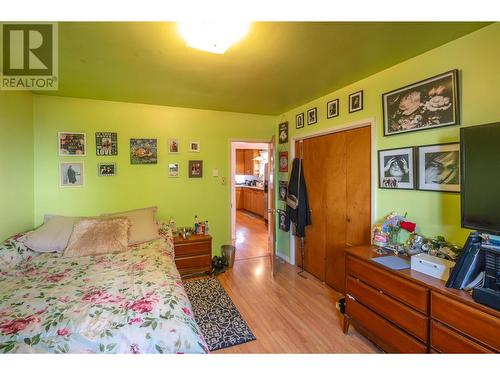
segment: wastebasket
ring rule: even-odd
[[[229,268],[233,267],[235,258],[235,247],[232,245],[222,245],[221,248],[221,254],[223,254],[227,261],[227,264]]]

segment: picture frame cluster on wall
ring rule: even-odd
[[[158,140],[155,138],[130,138],[130,164],[137,165],[158,164]],[[87,156],[86,132],[64,132],[58,132],[58,156],[71,157]],[[83,161],[59,161],[59,187],[83,187],[85,179],[84,174],[85,169]],[[95,142],[96,156],[118,156],[118,136],[117,132],[102,131],[100,132],[95,132]],[[117,162],[99,162],[97,165],[97,174],[101,177],[109,177],[116,176],[117,172]],[[203,177],[203,160],[188,160],[189,167],[188,174],[189,178],[199,178]],[[168,150],[169,154],[180,154],[180,143],[178,139],[172,138],[168,140]],[[168,163],[168,177],[180,177],[180,172],[179,163]],[[188,144],[188,151],[200,153],[200,141],[190,141]]]
[[[426,145],[393,149],[378,150],[379,178],[379,188],[384,189],[392,189],[419,190],[445,192],[460,192],[460,145],[458,142],[450,143]]]

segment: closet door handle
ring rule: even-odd
[[[349,224],[351,222],[351,218],[349,217],[347,217],[346,220]]]

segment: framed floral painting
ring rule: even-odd
[[[458,76],[458,70],[453,70],[401,88],[382,95],[383,106],[384,134],[386,136],[434,128],[459,124]]]

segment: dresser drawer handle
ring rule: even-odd
[[[383,294],[385,293],[381,290],[377,291],[380,293],[378,294]]]
[[[356,301],[356,300],[352,295],[348,294],[345,296],[351,300]]]

